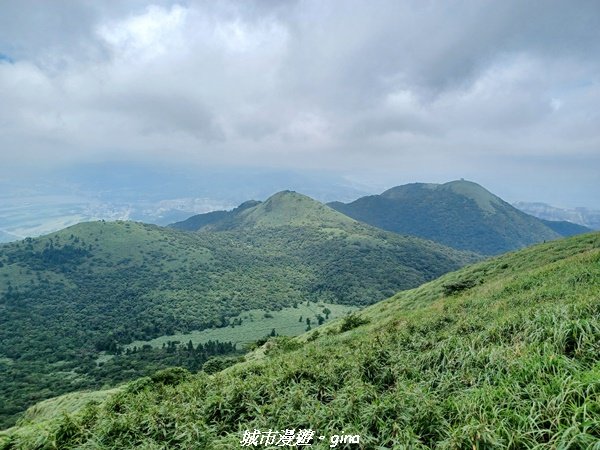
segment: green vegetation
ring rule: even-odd
[[[591,232],[592,230],[589,228],[581,225],[566,221],[559,221],[540,219],[541,222],[554,231],[559,234],[566,237],[573,236],[580,234]]]
[[[209,358],[233,351],[229,340],[220,341],[209,348],[188,348],[188,340],[178,342],[178,335],[204,330],[230,328],[232,321],[245,311],[260,309],[274,316],[282,309],[307,302],[362,306],[384,299],[400,289],[412,288],[474,260],[475,256],[415,238],[402,237],[363,225],[307,197],[287,192],[244,211],[243,219],[224,229],[194,233],[129,222],[80,224],[47,236],[4,245],[0,249],[0,427],[10,426],[28,406],[46,398],[77,390],[102,387],[149,374],[162,368],[177,364],[196,372]],[[126,345],[136,341],[147,341],[164,336],[165,348],[142,347],[128,353]],[[273,324],[264,335],[276,327],[276,334],[286,334]],[[318,325],[319,319],[315,316],[310,327]]]
[[[169,227],[185,231],[197,231],[203,228],[214,224],[227,222],[228,223],[233,222],[238,215],[243,211],[247,209],[255,206],[261,203],[261,202],[251,200],[244,203],[230,211],[214,211],[207,213],[195,215],[183,221],[172,224]]]
[[[346,204],[338,202],[330,203],[329,206],[355,219],[392,232],[417,236],[435,241],[454,248],[473,251],[485,255],[494,255],[521,248],[535,243],[589,231],[558,223],[546,223],[515,208],[475,183],[461,180],[439,185],[416,183],[395,187],[379,195],[363,197],[351,203]]]
[[[312,429],[321,435],[360,434],[362,448],[518,449],[597,448],[600,433],[600,232],[539,245],[467,267],[370,307],[354,316],[329,323],[298,338],[273,338],[243,362],[211,375],[178,373],[169,384],[148,378],[131,383],[102,401],[89,403],[76,412],[64,412],[54,405],[52,417],[27,414],[19,426],[3,434],[4,449],[122,449],[133,448],[158,449],[237,449],[244,430]],[[327,448],[327,444],[317,442],[312,448]]]
[[[292,191],[283,191],[272,196],[264,202],[248,201],[231,211],[219,211],[196,215],[184,221],[170,225],[174,228],[187,231],[210,230],[230,230],[251,227],[270,228],[283,226],[300,227],[317,225],[322,228],[330,227],[335,229],[354,226],[355,221],[308,197]]]
[[[295,336],[303,333],[306,327],[305,320],[299,321],[299,318],[307,318],[312,317],[313,321],[318,323],[318,316],[325,318],[324,310],[329,310],[329,320],[344,316],[348,313],[356,309],[356,307],[344,305],[326,304],[309,304],[303,303],[292,307],[284,308],[279,311],[268,312],[258,309],[246,311],[235,317],[229,319],[230,326],[213,328],[182,334],[177,334],[170,336],[163,336],[147,341],[135,341],[125,346],[125,349],[141,348],[147,344],[155,348],[161,348],[170,342],[177,341],[183,344],[191,341],[193,345],[204,344],[210,341],[231,342],[240,349],[270,334],[273,329],[277,335]]]

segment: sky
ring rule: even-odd
[[[560,206],[600,207],[600,5],[595,1],[443,1],[413,0],[183,1],[1,0],[0,5],[0,178],[84,164],[121,161],[192,167],[239,167],[329,171],[378,188],[417,181],[442,182],[464,177],[476,181],[508,200],[543,201]]]

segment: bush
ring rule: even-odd
[[[265,354],[269,355],[279,353],[284,353],[298,349],[302,347],[302,343],[291,337],[287,336],[278,336],[278,337],[270,339],[266,349]]]
[[[235,357],[212,357],[205,362],[202,367],[203,371],[209,374],[213,374],[221,371],[243,360],[243,358]]]
[[[154,383],[172,386],[180,384],[183,381],[187,379],[191,375],[189,371],[183,368],[179,367],[174,367],[172,368],[168,368],[157,372],[151,376],[151,379]]]
[[[152,385],[153,381],[150,377],[142,377],[128,384],[126,388],[126,392],[135,394],[141,391],[147,387]]]
[[[353,313],[345,317],[340,327],[340,332],[345,332],[358,327],[365,324],[369,323],[369,320]]]
[[[478,280],[470,279],[462,279],[464,280],[459,280],[455,282],[443,284],[442,286],[443,292],[445,296],[451,295],[470,289],[478,284]]]

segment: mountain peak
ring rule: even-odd
[[[364,197],[348,204],[339,203],[331,204],[333,208],[355,219],[386,230],[402,234],[409,234],[436,241],[461,250],[469,250],[484,254],[496,254],[517,249],[536,242],[558,238],[559,234],[536,218],[523,213],[474,182],[461,179],[442,184],[413,183],[392,188],[379,195]]]
[[[352,224],[354,220],[307,196],[294,191],[287,190],[276,193],[260,204],[241,213],[239,216],[243,225],[250,225],[266,227],[283,226],[289,225],[296,226],[313,225],[317,224],[327,226],[340,226]]]
[[[474,182],[462,179],[453,181],[441,185],[437,188],[444,189],[448,189],[455,193],[474,200],[481,209],[487,212],[493,213],[497,210],[493,207],[502,203],[501,199],[490,192],[480,185]]]
[[[268,227],[316,225],[330,227],[342,227],[355,223],[354,220],[307,196],[294,191],[286,190],[274,194],[263,202],[251,200],[243,203],[231,211],[217,211],[193,216],[186,220],[170,225],[174,228],[188,231],[209,230],[217,231],[230,230],[243,227]]]
[[[502,203],[501,199],[488,191],[480,185],[471,181],[461,179],[442,184],[430,183],[412,183],[391,188],[381,194],[382,197],[396,200],[414,198],[415,195],[419,195],[427,191],[435,191],[439,190],[446,191],[468,198],[476,202],[479,208],[488,213],[496,213],[495,206]]]
[[[310,201],[317,202],[309,197],[305,195],[292,190],[284,190],[271,195],[264,203],[270,202],[296,200]]]

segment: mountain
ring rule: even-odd
[[[215,224],[210,228],[224,230],[228,229],[261,228],[270,228],[286,226],[298,227],[317,226],[321,228],[354,228],[358,225],[355,221],[340,213],[304,195],[291,191],[284,191],[274,195],[262,203],[258,204],[254,207],[243,210],[236,215],[235,219],[230,222]]]
[[[306,226],[331,227],[344,227],[355,226],[357,222],[306,196],[293,191],[282,191],[272,196],[264,202],[252,201],[247,201],[231,211],[217,211],[193,216],[184,221],[173,224],[169,226],[176,229],[191,231],[208,230],[217,230],[222,231],[248,228],[269,228],[285,226],[302,227]]]
[[[447,275],[296,338],[274,337],[242,362],[212,375],[171,369],[109,391],[75,394],[46,401],[30,409],[17,427],[0,434],[0,449],[66,448],[192,448],[215,449],[239,448],[244,439],[267,437],[268,431],[278,439],[292,428],[296,439],[308,429],[315,432],[312,448],[539,448],[594,448],[600,439],[600,413],[598,401],[600,318],[597,299],[600,276],[600,232],[546,243],[478,263]]]
[[[219,222],[228,222],[233,220],[238,214],[247,209],[256,206],[262,202],[250,200],[243,203],[239,206],[230,211],[214,211],[195,215],[182,221],[171,224],[169,227],[172,228],[185,231],[197,231],[207,226],[215,224]]]
[[[566,221],[600,231],[600,211],[582,207],[569,209],[559,208],[540,202],[517,202],[512,205],[525,212],[541,219],[553,221]]]
[[[548,220],[540,219],[545,225],[554,231],[562,236],[567,237],[574,236],[580,234],[587,233],[593,231],[590,228],[577,224],[567,221],[560,221]]]
[[[257,310],[268,319],[274,312],[306,303],[363,306],[385,298],[400,289],[412,288],[479,258],[471,253],[460,252],[423,239],[401,236],[364,225],[301,194],[284,191],[259,204],[245,204],[233,215],[236,220],[215,222],[211,228],[195,233],[132,222],[94,222],[79,224],[53,234],[0,246],[0,383],[0,424],[9,426],[28,405],[51,396],[80,389],[110,385],[150,373],[164,366],[181,365],[196,371],[212,356],[235,352],[242,312]],[[201,348],[180,341],[182,336],[194,330],[232,330],[232,339]],[[145,342],[161,337],[164,348],[149,348]],[[140,341],[135,348],[128,344]]]
[[[561,235],[547,226],[538,219],[520,211],[477,184],[469,181],[460,180],[442,184],[415,183],[391,188],[380,195],[366,196],[348,204],[337,202],[327,204],[331,207],[355,219],[392,232],[417,236],[435,241],[454,248],[473,251],[486,255],[493,255],[521,248],[534,243],[559,238]]]

